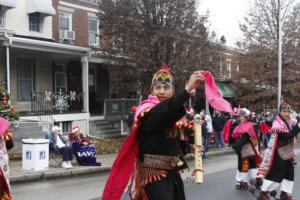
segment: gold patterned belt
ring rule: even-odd
[[[147,168],[151,168],[167,170],[172,170],[177,169],[179,170],[187,168],[187,166],[183,158],[184,157],[180,155],[178,156],[172,156],[160,155],[148,154],[144,154],[144,156],[143,167]]]

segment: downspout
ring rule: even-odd
[[[7,75],[7,90],[9,94],[11,93],[10,78],[10,52],[9,47],[12,43],[12,38],[8,36],[8,35],[5,31],[4,35],[6,39],[7,38],[9,42],[7,46],[6,47],[6,59]]]

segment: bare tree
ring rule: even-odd
[[[196,7],[197,5],[196,0],[104,0],[100,0],[99,4],[101,12],[99,16],[100,20],[101,39],[102,43],[101,46],[103,51],[107,52],[111,55],[122,55],[131,58],[137,62],[139,66],[135,72],[139,71],[145,80],[143,72],[150,74],[156,70],[162,65],[168,65],[172,66],[172,71],[178,79],[184,79],[187,72],[195,69],[199,69],[205,64],[201,63],[204,59],[207,42],[207,31],[204,25],[208,16],[202,16],[197,13]]]
[[[299,58],[296,53],[299,53],[299,43],[300,25],[299,20],[300,18],[299,5],[295,4],[294,0],[256,0],[252,9],[249,14],[245,17],[245,22],[239,26],[244,34],[244,39],[240,42],[241,48],[244,52],[240,60],[242,68],[241,73],[241,77],[249,82],[239,85],[243,96],[241,99],[242,103],[255,104],[257,108],[261,108],[264,103],[275,106],[276,100],[277,76],[277,51],[278,29],[278,23],[280,19],[284,23],[282,28],[283,34],[282,40],[283,42],[283,74],[282,78],[283,86],[283,94],[284,98],[293,101],[298,97],[295,88],[299,79],[297,75],[299,68]],[[280,8],[282,15],[281,19],[278,18],[278,1],[279,1]],[[294,105],[299,106],[296,102]]]

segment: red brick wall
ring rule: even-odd
[[[79,46],[88,47],[89,45],[88,21],[88,11],[71,7],[70,8],[74,10],[74,13],[72,13],[72,31],[75,31],[75,40],[73,41],[64,41],[64,43]],[[58,8],[59,4],[59,0],[53,0],[53,5],[57,12],[57,13],[53,18],[53,36],[56,42],[59,42],[59,12]],[[66,2],[86,7],[97,9],[98,7],[99,6],[87,3],[86,3],[76,0],[63,0]],[[60,6],[66,7],[68,7],[64,5]]]

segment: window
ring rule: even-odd
[[[70,30],[71,32],[72,28],[72,14],[67,12],[60,11],[59,14],[59,29],[62,30]]]
[[[72,122],[70,121],[65,121],[60,123],[62,123],[62,132],[65,133],[70,133],[72,129]]]
[[[220,61],[219,66],[219,71],[221,77],[223,74],[223,65],[222,61]]]
[[[5,7],[1,5],[0,6],[0,27],[4,27],[4,17]]]
[[[123,51],[123,38],[121,34],[115,34],[113,37],[113,49],[116,50]]]
[[[32,92],[35,91],[35,74],[34,63],[34,59],[28,58],[18,58],[17,61],[17,73],[18,93],[18,101],[30,101]]]
[[[231,59],[227,59],[227,68],[228,78],[231,78]]]
[[[119,85],[118,81],[113,81],[115,82],[111,82],[110,85],[110,97],[111,99],[115,99],[119,97]]]
[[[40,13],[32,13],[34,14],[29,14],[29,30],[32,31],[37,32],[41,32],[41,17]]]
[[[95,45],[99,45],[99,23],[97,19],[95,18],[89,18],[89,44]]]

